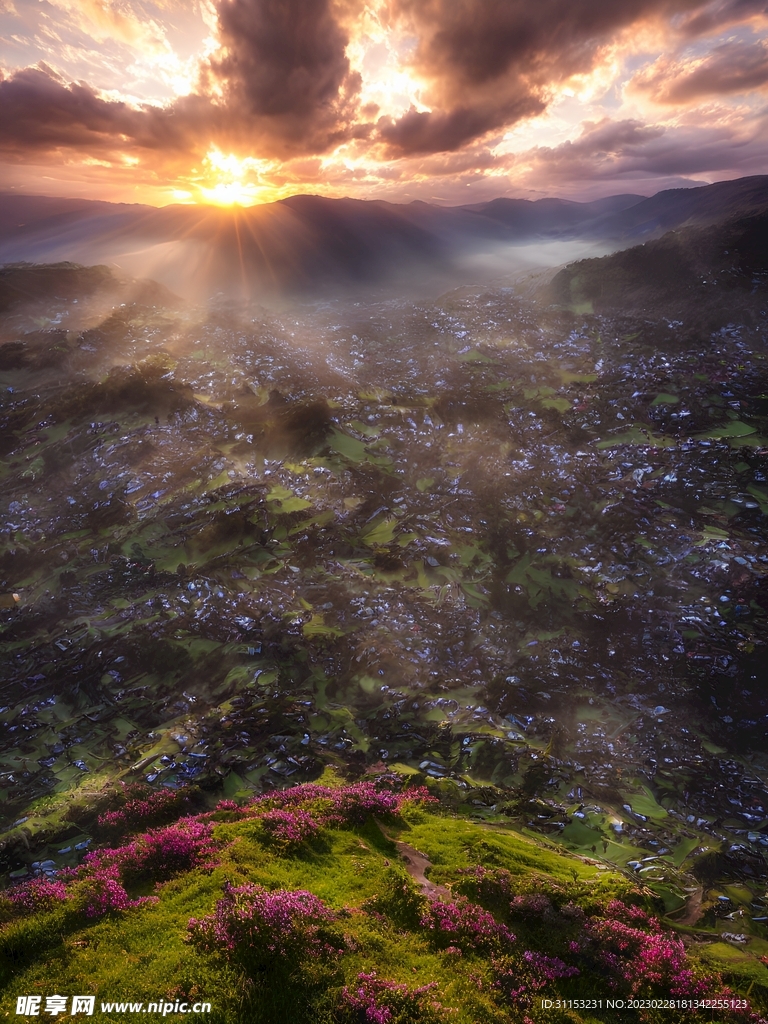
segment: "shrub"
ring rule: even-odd
[[[124,873],[129,877],[149,874],[156,879],[164,879],[177,872],[200,866],[210,866],[215,860],[217,851],[212,838],[212,827],[209,823],[197,821],[193,818],[185,818],[168,827],[149,831],[138,837],[127,849],[122,861]]]
[[[245,813],[260,814],[263,808],[272,809],[300,808],[312,814],[319,825],[332,825],[363,824],[370,815],[390,816],[400,812],[405,804],[412,801],[436,803],[436,799],[423,787],[395,790],[389,780],[378,779],[362,781],[354,784],[335,788],[313,783],[302,784],[280,792],[268,794],[256,799],[245,809]]]
[[[122,807],[99,816],[97,822],[102,829],[114,836],[119,836],[152,826],[164,824],[178,817],[181,812],[189,806],[189,793],[183,790],[162,789],[157,791],[148,790],[142,786],[132,786],[126,788],[125,794],[128,798]]]
[[[450,902],[433,899],[428,900],[427,908],[420,922],[423,927],[429,930],[433,943],[440,948],[451,946],[460,948],[463,953],[500,951],[515,941],[515,936],[505,925],[498,923],[490,913],[463,897],[458,897],[454,902]]]
[[[337,956],[344,945],[329,927],[336,917],[322,900],[307,891],[268,890],[258,885],[232,886],[226,882],[223,897],[218,900],[213,914],[200,920],[190,919],[188,927],[191,941],[196,948],[205,953],[221,954],[251,975],[261,973],[270,968],[289,970],[298,966],[307,958],[331,959]]]
[[[617,899],[608,904],[605,917],[591,920],[587,923],[586,936],[595,947],[597,962],[607,971],[615,987],[626,989],[632,994],[666,993],[683,997],[701,996],[712,990],[713,982],[695,974],[688,964],[682,940],[663,933],[659,922],[639,907],[628,906]]]
[[[550,898],[542,893],[514,896],[510,902],[510,912],[513,917],[519,917],[524,920],[537,922],[545,918],[551,919],[553,915],[553,908]]]
[[[351,988],[346,985],[342,992],[342,1014],[345,1020],[361,1024],[439,1024],[446,1019],[442,1006],[428,995],[437,987],[435,982],[413,989],[403,984],[380,978],[373,972],[358,974],[355,985]]]
[[[318,834],[319,826],[315,819],[308,813],[300,809],[289,810],[276,808],[268,811],[260,818],[262,826],[268,838],[284,850],[289,850],[298,848],[305,842]]]
[[[557,980],[578,976],[580,972],[578,968],[567,964],[559,958],[532,951],[524,951],[521,956],[512,957],[508,956],[496,958],[492,961],[495,980],[494,987],[501,992],[508,1003],[513,1006],[530,1006],[535,994]]]
[[[198,866],[212,864],[216,854],[216,848],[212,838],[212,827],[210,823],[191,818],[183,818],[172,825],[162,828],[150,830],[120,847],[99,850],[87,855],[81,868],[80,873],[106,872],[112,877],[130,880],[148,876],[160,881],[178,872]]]
[[[513,879],[511,873],[505,869],[489,869],[479,865],[459,870],[459,879],[452,890],[486,906],[508,904],[512,898],[513,890]]]
[[[383,914],[398,928],[414,930],[420,926],[426,909],[427,900],[407,875],[391,867],[387,873],[384,883],[379,893],[365,902],[362,907],[369,912]]]
[[[65,884],[61,881],[57,881],[45,878],[35,878],[14,886],[6,891],[3,895],[4,899],[10,904],[10,909],[13,914],[30,914],[51,909],[67,899],[68,894]]]
[[[702,995],[707,989],[705,982],[697,983],[687,968],[684,945],[682,940],[662,935],[658,932],[649,933],[614,919],[607,919],[591,924],[590,935],[599,942],[602,963],[613,975],[629,985],[630,992],[634,994],[657,990],[672,991],[677,995]]]
[[[75,907],[88,918],[98,918],[114,911],[122,911],[145,904],[158,902],[157,897],[142,897],[132,901],[119,880],[104,873],[98,873],[83,879],[73,887],[72,896]]]

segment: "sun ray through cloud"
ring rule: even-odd
[[[628,3],[546,0],[538,5],[492,0],[368,3],[351,0],[211,0],[186,6],[173,0],[129,0],[125,3],[55,0],[43,12],[30,0],[17,0],[0,11],[0,111],[5,129],[0,140],[0,187],[65,194],[73,186],[105,198],[164,204],[177,202],[243,207],[268,203],[302,192],[402,200],[440,195],[442,202],[455,203],[497,195],[558,194],[589,196],[627,185],[652,187],[717,180],[751,171],[766,154],[767,24],[762,5],[741,0],[638,0]],[[620,138],[624,122],[637,123],[634,166],[617,152],[590,163],[585,156],[586,139],[598,139],[589,125],[614,125],[600,137]],[[697,136],[708,159],[690,161],[691,170],[671,171],[658,156],[660,132],[670,142]]]

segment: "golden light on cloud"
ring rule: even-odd
[[[19,1],[0,7],[0,188],[42,193],[67,192],[163,205],[168,201],[246,207],[305,193],[407,202],[416,199],[462,204],[506,195],[553,194],[577,197],[678,186],[763,171],[768,154],[764,101],[768,85],[768,49],[760,0],[641,0],[629,6],[605,0],[462,0],[279,0],[51,0],[45,5]]]
[[[429,107],[423,101],[424,82],[417,77],[404,59],[412,47],[413,41],[393,31],[385,29],[366,7],[366,16],[363,20],[360,33],[352,38],[345,51],[352,66],[361,76],[360,102],[363,106],[374,104],[377,108],[377,116],[399,117],[412,107],[420,111],[428,111]]]
[[[89,33],[94,39],[101,40],[113,39],[149,54],[160,54],[169,55],[170,50],[163,27],[153,19],[148,19],[139,11],[132,11],[129,5],[119,5],[108,0],[51,0],[52,4],[64,11],[81,30]]]

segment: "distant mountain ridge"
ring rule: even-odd
[[[115,263],[133,273],[151,276],[174,288],[181,282],[195,295],[240,289],[247,294],[275,293],[302,294],[363,286],[406,285],[419,275],[438,278],[460,273],[462,261],[480,252],[502,253],[506,247],[580,240],[613,248],[629,245],[684,225],[706,225],[768,209],[768,176],[757,176],[693,188],[663,191],[653,196],[617,195],[587,203],[550,198],[535,200],[501,198],[484,203],[444,208],[418,201],[406,204],[300,195],[266,205],[240,209],[172,205],[163,208],[77,199],[0,194],[0,263],[26,261],[42,263],[71,260],[83,263]]]

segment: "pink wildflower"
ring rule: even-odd
[[[189,798],[183,790],[174,790],[164,789],[154,792],[144,793],[142,787],[128,787],[126,791],[129,798],[122,807],[99,816],[98,825],[110,833],[119,835],[152,825],[157,825],[177,817],[182,808],[189,804]],[[138,791],[139,795],[132,795]]]
[[[440,1004],[425,997],[437,986],[434,982],[412,990],[406,985],[378,977],[375,972],[358,974],[354,987],[345,986],[342,992],[342,1005],[356,1012],[356,1019],[367,1024],[387,1024],[394,1019],[401,1020],[437,1021],[442,1018]]]
[[[44,878],[35,878],[10,888],[3,894],[10,902],[15,910],[29,914],[50,909],[67,898],[67,892],[65,884],[61,881]]]
[[[460,896],[453,902],[443,901],[435,899],[429,900],[426,911],[421,920],[422,927],[428,929],[435,944],[440,947],[454,946],[461,948],[464,952],[497,950],[515,941],[515,936],[505,925],[498,923],[492,915],[479,906]]]
[[[212,825],[190,816],[163,828],[153,829],[135,837],[132,841],[119,847],[101,849],[87,855],[80,869],[81,873],[100,873],[115,878],[122,877],[126,878],[150,876],[156,879],[164,879],[179,871],[202,865],[209,866],[214,862],[216,848],[212,838]]]
[[[268,811],[261,818],[262,826],[270,838],[285,849],[295,848],[317,835],[319,827],[312,815],[300,809],[289,810],[276,808]]]
[[[249,970],[261,971],[283,960],[290,966],[307,957],[336,957],[340,946],[334,943],[326,928],[336,916],[318,897],[306,891],[269,890],[257,885],[232,886],[226,883],[223,897],[218,900],[213,914],[199,920],[191,919],[188,926],[192,943],[203,952],[223,953]]]
[[[144,904],[158,902],[157,897],[143,897],[136,900],[131,900],[122,884],[115,879],[101,875],[95,875],[83,880],[78,887],[79,900],[82,904],[82,910],[86,917],[93,918],[101,917],[112,911],[121,911]]]

